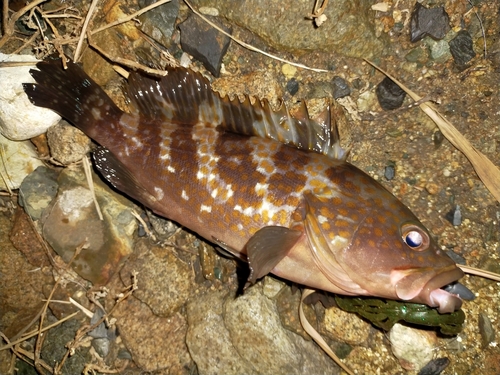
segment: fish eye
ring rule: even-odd
[[[402,226],[402,236],[403,240],[411,249],[420,251],[424,250],[428,247],[429,243],[429,237],[427,233],[419,227],[415,225],[411,224],[407,224]]]

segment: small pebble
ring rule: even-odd
[[[351,90],[347,81],[341,77],[339,76],[335,76],[332,81],[333,91],[333,97],[336,99],[345,97],[350,95],[351,94]]]
[[[456,207],[450,211],[445,215],[445,217],[453,226],[457,226],[461,225],[462,221],[462,216],[459,205],[456,205]]]
[[[449,22],[449,17],[443,7],[429,8],[425,8],[421,3],[417,2],[412,13],[410,25],[411,35],[411,42],[416,42],[422,39],[426,36],[429,36],[436,40],[443,39],[450,29]]]
[[[431,361],[418,372],[418,375],[440,375],[446,368],[449,365],[450,361],[448,358],[444,357],[442,358],[438,358]]]
[[[487,347],[490,343],[495,341],[495,331],[492,325],[491,321],[486,313],[482,312],[479,315],[479,321],[478,323],[481,336],[482,340],[483,348]]]
[[[473,59],[476,55],[473,48],[473,43],[471,35],[465,30],[461,30],[449,43],[450,47],[450,51],[455,61],[458,66],[463,67]]]
[[[403,89],[402,89],[388,77],[387,77],[379,83],[376,89],[377,98],[381,107],[385,110],[392,110],[400,107],[402,104],[406,95]]]
[[[287,79],[292,79],[295,75],[297,73],[297,69],[295,66],[288,64],[284,64],[281,69],[282,71],[282,72]]]
[[[394,179],[395,175],[395,170],[394,166],[390,165],[388,166],[386,166],[385,169],[384,175],[387,180],[389,181],[393,179]]]
[[[294,95],[298,92],[299,88],[299,84],[297,80],[294,77],[287,82],[286,87],[287,91],[293,96]]]
[[[428,183],[425,187],[426,191],[430,194],[433,195],[438,193],[439,191],[440,190],[438,185],[433,183]]]
[[[444,140],[444,137],[441,131],[437,130],[437,131],[433,133],[432,139],[436,148],[437,148],[441,145]]]

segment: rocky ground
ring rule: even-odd
[[[340,373],[339,369],[302,329],[298,320],[300,289],[268,276],[241,295],[245,266],[217,254],[212,245],[167,221],[145,214],[141,207],[115,192],[94,173],[95,192],[104,220],[97,214],[80,159],[93,146],[69,125],[61,124],[27,143],[2,139],[5,173],[23,172],[12,192],[2,188],[0,224],[0,332],[0,374],[33,374],[33,357],[40,373],[54,373],[62,361],[61,374],[73,374],[91,370],[98,373],[153,374],[245,374]],[[191,3],[240,40],[290,62],[279,62],[216,34],[183,3],[172,2],[159,11],[151,11],[130,22],[93,35],[91,41],[116,62],[120,58],[156,67],[166,63],[159,52],[168,50],[172,57],[212,76],[212,87],[224,94],[244,94],[267,99],[276,106],[280,97],[293,110],[299,101],[306,100],[312,116],[320,112],[332,97],[342,106],[348,120],[340,127],[343,145],[352,149],[348,160],[378,180],[414,211],[448,253],[458,262],[499,273],[499,205],[478,178],[467,158],[450,144],[418,107],[389,85],[376,89],[385,77],[363,60],[368,58],[398,78],[417,93],[437,103],[437,107],[458,130],[496,165],[500,165],[496,149],[499,138],[500,26],[498,1],[388,1],[384,2],[330,1],[324,9],[325,20],[318,28],[308,16],[313,12],[314,1],[251,1],[243,2],[200,0]],[[495,335],[499,329],[500,284],[468,275],[462,282],[477,294],[475,301],[463,303],[466,317],[463,331],[454,337],[443,336],[430,329],[398,327],[386,333],[353,314],[317,302],[306,309],[307,316],[352,371],[358,374],[500,374],[500,354]],[[16,35],[4,28],[0,53],[27,52],[41,58],[58,49],[73,57],[80,25],[89,5],[77,2],[49,2],[15,25]],[[85,69],[123,108],[122,81],[102,54],[86,46],[81,57]],[[146,0],[119,2],[108,0],[99,6],[91,31],[149,4]],[[44,327],[77,312],[81,312],[48,330],[48,334],[25,339],[11,351],[7,344],[36,329],[42,315]],[[42,43],[36,35],[28,41],[49,10],[66,18],[50,18],[56,31],[44,31],[49,42]],[[409,338],[410,351],[396,359],[393,352],[406,346],[402,339]],[[197,38],[213,35],[210,44],[196,45]],[[151,224],[148,235],[134,214]],[[20,155],[20,164],[10,164],[11,155]],[[298,63],[325,71],[299,68],[290,63]],[[107,322],[91,328],[107,312]],[[43,306],[48,297],[52,300],[47,311]],[[84,308],[67,303],[70,297]],[[383,94],[382,106],[377,98],[377,92]],[[10,139],[16,134],[1,130]]]

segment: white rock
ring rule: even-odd
[[[399,359],[400,363],[405,369],[410,370],[418,371],[433,359],[433,354],[438,341],[434,332],[433,332],[411,328],[398,323],[396,323],[389,332],[389,337],[394,355]]]
[[[44,164],[39,159],[33,145],[28,141],[12,141],[4,137],[0,133],[0,190],[8,190],[7,185],[11,190],[18,189],[25,177],[32,172],[39,166]]]
[[[6,137],[13,140],[26,140],[37,136],[45,132],[50,126],[54,125],[60,120],[60,116],[51,110],[34,106],[29,100],[23,89],[22,83],[33,83],[34,81],[28,71],[34,66],[21,66],[17,67],[10,67],[0,68],[0,133]],[[0,61],[37,61],[34,56],[26,55],[8,55],[0,53]]]

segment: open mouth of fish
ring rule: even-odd
[[[456,281],[463,276],[463,271],[455,266],[450,270],[437,274],[425,283],[422,282],[421,276],[418,272],[406,273],[404,271],[400,273],[396,285],[396,292],[401,299],[420,303],[424,303],[432,307],[436,307],[440,313],[451,313],[459,309],[462,304],[462,300],[470,300],[474,298],[474,294],[464,286]]]

